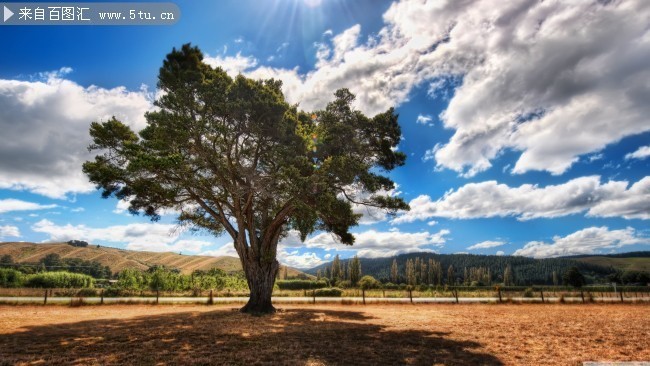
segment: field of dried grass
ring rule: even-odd
[[[123,305],[70,307],[64,306],[0,306],[0,364],[147,364],[320,365],[408,364],[437,365],[579,365],[583,361],[650,361],[650,307],[646,305],[617,304],[613,305],[541,305],[437,304],[433,305],[382,305],[356,306],[286,305],[274,316],[257,317],[241,314],[229,306],[163,306]]]

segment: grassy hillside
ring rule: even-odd
[[[643,271],[650,272],[650,252],[647,252],[649,256],[643,257],[621,257],[599,256],[591,256],[575,258],[577,261],[606,267],[612,267],[620,270]]]
[[[125,250],[121,249],[101,246],[75,247],[65,243],[40,244],[16,242],[0,243],[0,256],[10,254],[16,263],[34,263],[38,262],[47,255],[53,253],[57,254],[62,258],[79,258],[85,260],[96,261],[105,266],[109,266],[112,272],[118,272],[126,268],[134,268],[145,270],[152,266],[159,265],[178,269],[183,273],[188,274],[195,270],[208,270],[216,267],[228,272],[241,270],[239,258],[224,256],[219,257],[190,255],[184,255],[168,252],[163,253]],[[295,269],[289,267],[288,276],[293,277],[303,273]]]

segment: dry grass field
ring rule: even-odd
[[[578,365],[588,360],[629,361],[650,361],[650,307],[646,305],[549,305],[478,304],[470,305],[433,305],[311,306],[286,305],[273,316],[255,317],[241,314],[229,306],[159,306],[125,305],[68,307],[64,306],[0,306],[0,364],[131,364],[146,365],[163,364],[176,365],[199,364],[266,365],[371,365],[406,364],[431,365]]]

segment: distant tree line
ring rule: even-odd
[[[112,273],[109,266],[105,266],[97,261],[84,260],[79,258],[61,258],[59,254],[53,253],[49,253],[38,262],[32,263],[16,263],[10,254],[0,257],[0,268],[12,268],[25,274],[32,274],[42,272],[63,271],[72,273],[85,274],[96,279],[108,279],[112,278]]]
[[[357,267],[360,276],[362,265],[364,273],[370,275],[385,284],[403,284],[412,286],[423,285],[488,286],[499,284],[507,286],[558,285],[566,284],[563,275],[573,267],[584,277],[585,284],[594,283],[647,284],[650,280],[649,272],[627,271],[619,271],[615,269],[564,258],[535,259],[526,257],[473,255],[469,254],[442,255],[430,253],[413,253],[390,258],[354,258],[342,260],[337,255],[332,262],[317,267],[309,271],[319,278],[323,277],[342,287],[357,278]]]

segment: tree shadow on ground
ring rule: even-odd
[[[252,317],[235,311],[221,310],[210,312],[189,312],[119,319],[106,319],[55,325],[34,326],[12,334],[0,335],[0,364],[43,362],[50,364],[151,364],[306,365],[336,365],[397,364],[502,365],[496,357],[480,352],[481,345],[475,342],[453,340],[445,337],[449,334],[434,331],[396,330],[372,323],[374,318],[366,316],[363,312],[297,309],[262,317]]]

